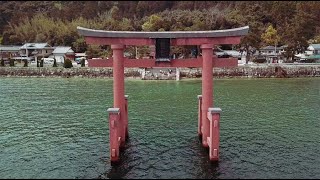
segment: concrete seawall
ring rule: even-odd
[[[213,69],[213,73],[214,77],[219,78],[230,78],[237,77],[242,78],[240,77],[246,78],[244,77],[261,78],[270,78],[274,77],[281,78],[304,77],[320,77],[320,65],[316,65],[318,66],[242,66],[231,68],[215,68]],[[193,78],[201,77],[201,69],[180,69],[181,73],[180,76],[182,77]]]
[[[112,68],[94,68],[84,67],[74,68],[52,67],[0,67],[0,76],[4,76],[8,77],[12,76],[27,77],[112,77]],[[141,73],[139,68],[132,68],[128,69],[125,69],[125,76],[128,77],[135,77],[139,78]]]
[[[214,68],[213,73],[215,78],[245,78],[249,77],[254,78],[270,78],[274,77],[281,78],[304,77],[320,77],[320,63],[319,65],[305,66],[261,66],[242,66],[231,68]],[[54,67],[0,67],[0,76],[8,77],[12,76],[27,77],[87,77],[91,78],[96,77],[104,77],[108,78],[112,77],[112,68],[88,68],[90,67],[72,68],[68,69],[60,67],[52,68]],[[179,68],[180,78],[201,78],[201,68]],[[146,69],[138,68],[125,68],[125,77],[142,78],[143,73]],[[145,75],[144,79],[156,79],[154,75],[149,77]],[[172,79],[176,79],[171,77],[170,77]]]

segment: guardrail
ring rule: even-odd
[[[247,66],[256,67],[260,67],[273,66],[271,67],[278,66],[320,66],[320,63],[267,63],[269,64],[265,63],[260,63],[262,64],[238,64],[238,66]]]

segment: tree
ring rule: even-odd
[[[260,48],[261,36],[261,27],[263,26],[263,22],[267,20],[263,13],[264,8],[260,2],[254,3],[250,2],[240,1],[239,3],[238,1],[235,10],[231,11],[227,14],[226,19],[232,27],[237,27],[242,26],[249,25],[250,29],[247,35],[241,38],[240,45],[240,49],[243,49],[240,51],[245,51],[246,53],[246,63],[247,65],[250,60],[252,55],[254,54],[255,50],[259,49]]]
[[[70,59],[65,59],[64,64],[64,68],[69,68],[73,67],[72,62]]]
[[[118,25],[119,29],[117,30],[124,31],[134,31],[133,24],[131,20],[126,18],[124,18],[120,21],[119,21]]]
[[[292,18],[295,14],[296,6],[297,1],[272,1],[272,7],[270,10],[270,15],[272,18],[272,24],[274,24],[277,28],[279,35],[280,33],[281,28],[284,24],[285,23],[290,23],[292,22]]]
[[[5,66],[4,61],[1,57],[0,64],[0,66],[3,67]]]
[[[14,61],[14,59],[8,58],[10,65],[10,67],[14,67],[15,66]]]
[[[110,57],[112,54],[110,46],[106,46],[92,45],[88,45],[88,47],[86,53],[87,54],[89,59],[93,58],[106,57]]]
[[[79,38],[72,44],[75,49],[75,52],[85,52],[87,50],[88,46],[86,43],[84,38],[82,37]]]
[[[44,61],[44,59],[42,57],[40,60],[40,67],[43,67]]]
[[[56,57],[55,59],[54,57],[53,67],[57,67]]]
[[[151,15],[148,19],[142,26],[142,30],[147,31],[157,31],[162,28],[163,22],[162,18],[160,16],[156,15]]]
[[[251,30],[250,28],[248,35],[244,36],[246,37],[241,38],[240,44],[241,48],[242,46],[246,52],[246,63],[247,65],[250,60],[252,55],[254,54],[255,50],[259,48],[259,45],[261,41],[258,31],[256,28],[252,28]]]
[[[28,62],[25,58],[23,61],[24,61],[24,66],[22,67],[28,67]]]
[[[81,61],[81,67],[85,67],[85,58],[82,58]]]
[[[265,32],[265,33],[262,34],[261,37],[263,41],[264,42],[269,45],[275,45],[275,46],[279,43],[280,39],[279,35],[278,34],[276,29],[274,29],[272,25],[269,25]]]
[[[95,29],[121,31],[131,30],[140,31],[182,31],[211,30],[235,28],[243,26],[249,25],[250,29],[249,35],[241,40],[242,49],[247,49],[250,59],[250,49],[257,49],[260,45],[256,43],[260,41],[262,33],[269,34],[265,31],[266,25],[272,24],[280,38],[277,45],[284,44],[288,45],[290,54],[303,51],[308,43],[308,41],[318,43],[320,31],[320,3],[315,1],[310,1],[306,2],[300,1],[254,1],[256,2],[242,1],[226,2],[220,1],[154,1],[150,2],[140,1],[86,1],[82,2],[74,1],[40,1],[36,3],[32,1],[0,1],[0,44],[14,44],[19,45],[25,41],[32,42],[46,41],[52,46],[70,46],[78,52],[84,52],[89,50],[83,38],[78,33],[76,27],[80,26]],[[102,49],[98,56],[104,56],[110,53],[109,49],[106,50]],[[25,17],[22,21],[20,17]],[[267,44],[265,40],[262,41]]]
[[[278,44],[280,40],[280,36],[278,34],[276,29],[274,29],[272,25],[269,25],[265,32],[261,35],[261,39],[268,45],[273,45],[274,43],[275,47],[275,55],[276,53],[276,49]]]
[[[120,14],[119,8],[117,6],[113,6],[110,11],[111,13],[111,17],[116,20],[120,20],[121,18],[119,12]]]
[[[296,12],[290,23],[282,23],[285,28],[285,32],[282,37],[283,41],[289,46],[286,49],[286,56],[290,59],[295,60],[294,55],[297,53],[304,53],[308,46],[308,40],[312,39],[315,36],[316,28],[319,24],[317,16],[319,16],[320,14],[317,14],[320,8],[320,6],[315,3],[297,2],[296,5]],[[318,11],[314,10],[317,9]],[[309,13],[312,12],[314,13]]]
[[[36,63],[37,63],[37,67],[40,67],[38,57],[35,57]]]

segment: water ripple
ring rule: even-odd
[[[319,79],[258,79],[216,80],[214,88],[214,105],[222,109],[220,129],[220,162],[211,164],[208,159],[208,150],[202,147],[197,134],[197,95],[201,93],[201,80],[173,81],[126,81],[126,92],[129,96],[129,131],[130,137],[121,158],[119,166],[110,166],[109,151],[109,129],[106,109],[113,105],[112,80],[107,79],[45,78],[0,78],[0,152],[0,178],[78,178],[82,179],[93,178],[130,178],[149,179],[172,178],[203,179],[230,178],[234,179],[245,178],[319,178],[320,151],[320,113],[320,94]]]

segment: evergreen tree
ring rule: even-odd
[[[14,59],[8,58],[10,65],[10,67],[14,67],[15,66]]]
[[[70,59],[65,59],[64,64],[64,68],[69,68],[73,67],[72,62]]]
[[[39,66],[42,67],[43,67],[44,60],[42,59],[40,59],[40,61]]]
[[[24,66],[22,67],[28,67],[28,62],[25,58],[23,61],[24,61]]]
[[[1,57],[0,64],[0,66],[3,67],[5,66],[4,61]]]
[[[57,67],[57,63],[55,58],[54,57],[53,67]]]
[[[81,61],[81,67],[85,67],[85,58],[82,58]]]

